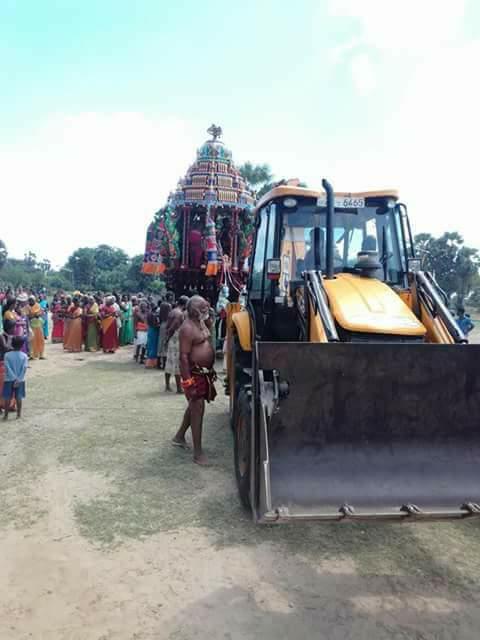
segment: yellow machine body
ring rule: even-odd
[[[414,251],[407,215],[401,210],[395,190],[336,194],[334,208],[330,191],[330,222],[326,222],[325,192],[284,184],[273,189],[258,203],[255,245],[265,258],[252,257],[253,271],[247,289],[247,307],[232,306],[227,313],[228,375],[226,385],[230,400],[236,474],[240,497],[258,523],[277,523],[296,520],[343,521],[359,519],[423,521],[441,519],[460,519],[480,514],[480,345],[469,345],[448,308],[448,300],[431,275],[420,270]],[[356,234],[359,239],[352,259],[349,245]],[[320,241],[330,259],[321,264]],[[392,247],[397,251],[395,264],[389,263]],[[362,244],[373,239],[376,249],[370,250]],[[371,272],[363,268],[371,260]],[[312,243],[315,267],[311,266]],[[391,215],[391,227],[384,220]]]
[[[399,295],[383,282],[375,279],[361,277],[349,274],[339,274],[336,278],[324,281],[324,285],[335,320],[344,329],[356,332],[375,334],[384,334],[408,336],[425,336],[426,328],[404,302]]]

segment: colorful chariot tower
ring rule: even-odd
[[[166,207],[158,211],[147,232],[147,243],[143,268],[144,273],[161,274],[166,278],[168,288],[173,290],[177,296],[197,292],[214,302],[218,295],[219,287],[225,284],[231,289],[240,290],[247,276],[253,230],[253,213],[254,199],[239,171],[234,165],[231,152],[220,139],[223,130],[213,124],[207,131],[212,136],[198,149],[196,159],[179,182],[175,191],[170,193]]]

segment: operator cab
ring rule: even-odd
[[[372,264],[375,258],[379,267],[375,277],[393,285],[403,284],[404,269],[397,229],[395,202],[393,198],[353,198],[346,199],[361,205],[335,209],[333,234],[334,240],[333,263],[334,273],[357,273],[362,271],[363,264]],[[282,272],[294,280],[302,279],[302,272],[315,269],[314,248],[314,229],[319,228],[319,245],[320,269],[325,273],[326,265],[326,207],[318,205],[310,199],[297,199],[289,198],[287,207],[280,201],[276,206],[279,212],[281,228],[280,257],[284,268]]]
[[[325,276],[327,268],[327,206],[325,194],[296,187],[276,187],[260,202],[256,214],[257,231],[249,287],[249,302],[255,313],[257,323],[264,328],[262,339],[291,340],[298,339],[298,329],[293,310],[296,287],[304,285],[304,273],[316,269]],[[333,224],[333,277],[345,273],[375,278],[397,288],[404,288],[407,284],[408,261],[413,255],[409,230],[406,225],[406,215],[397,202],[398,196],[394,191],[354,194],[335,194]],[[268,272],[272,260],[278,264],[277,275]]]

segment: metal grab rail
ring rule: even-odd
[[[432,312],[440,317],[449,333],[457,344],[464,344],[468,343],[468,339],[458,326],[449,310],[445,304],[439,291],[432,277],[427,272],[417,271],[415,275],[418,293],[425,302],[429,302]]]
[[[328,342],[339,342],[339,337],[336,329],[335,322],[328,306],[326,295],[322,282],[321,275],[318,271],[313,270],[305,272],[304,276],[309,292],[312,297],[315,307],[315,311],[319,313],[324,327]]]

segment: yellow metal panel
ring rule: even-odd
[[[236,303],[229,302],[226,307],[226,361],[228,376],[230,390],[233,394],[234,384],[234,376],[232,352],[233,342],[233,332],[235,328],[233,321],[233,316],[240,312],[242,308],[240,303],[236,302]]]
[[[409,290],[403,290],[398,293],[399,296],[406,305],[411,309],[413,308],[413,301],[412,292]]]
[[[433,318],[427,308],[422,303],[420,306],[421,318],[427,330],[427,341],[431,343],[446,344],[453,344],[454,340],[439,317]]]
[[[271,200],[282,197],[312,197],[317,198],[327,196],[323,190],[315,190],[287,185],[283,185],[274,188],[262,197],[257,206],[255,212]],[[386,197],[398,199],[399,195],[397,190],[393,189],[380,190],[356,192],[335,192],[335,196],[344,197],[360,198],[379,197]]]
[[[314,313],[312,306],[310,308],[310,334],[309,338],[310,342],[328,342],[327,337],[324,329],[323,324],[319,315]]]
[[[249,313],[245,310],[235,313],[234,313],[232,317],[232,321],[239,339],[240,345],[244,351],[252,351],[251,329]]]
[[[324,281],[333,315],[340,326],[350,331],[396,335],[421,336],[425,335],[426,329],[410,309],[394,291],[386,284],[376,279],[364,278],[350,274],[339,274],[336,278]]]

